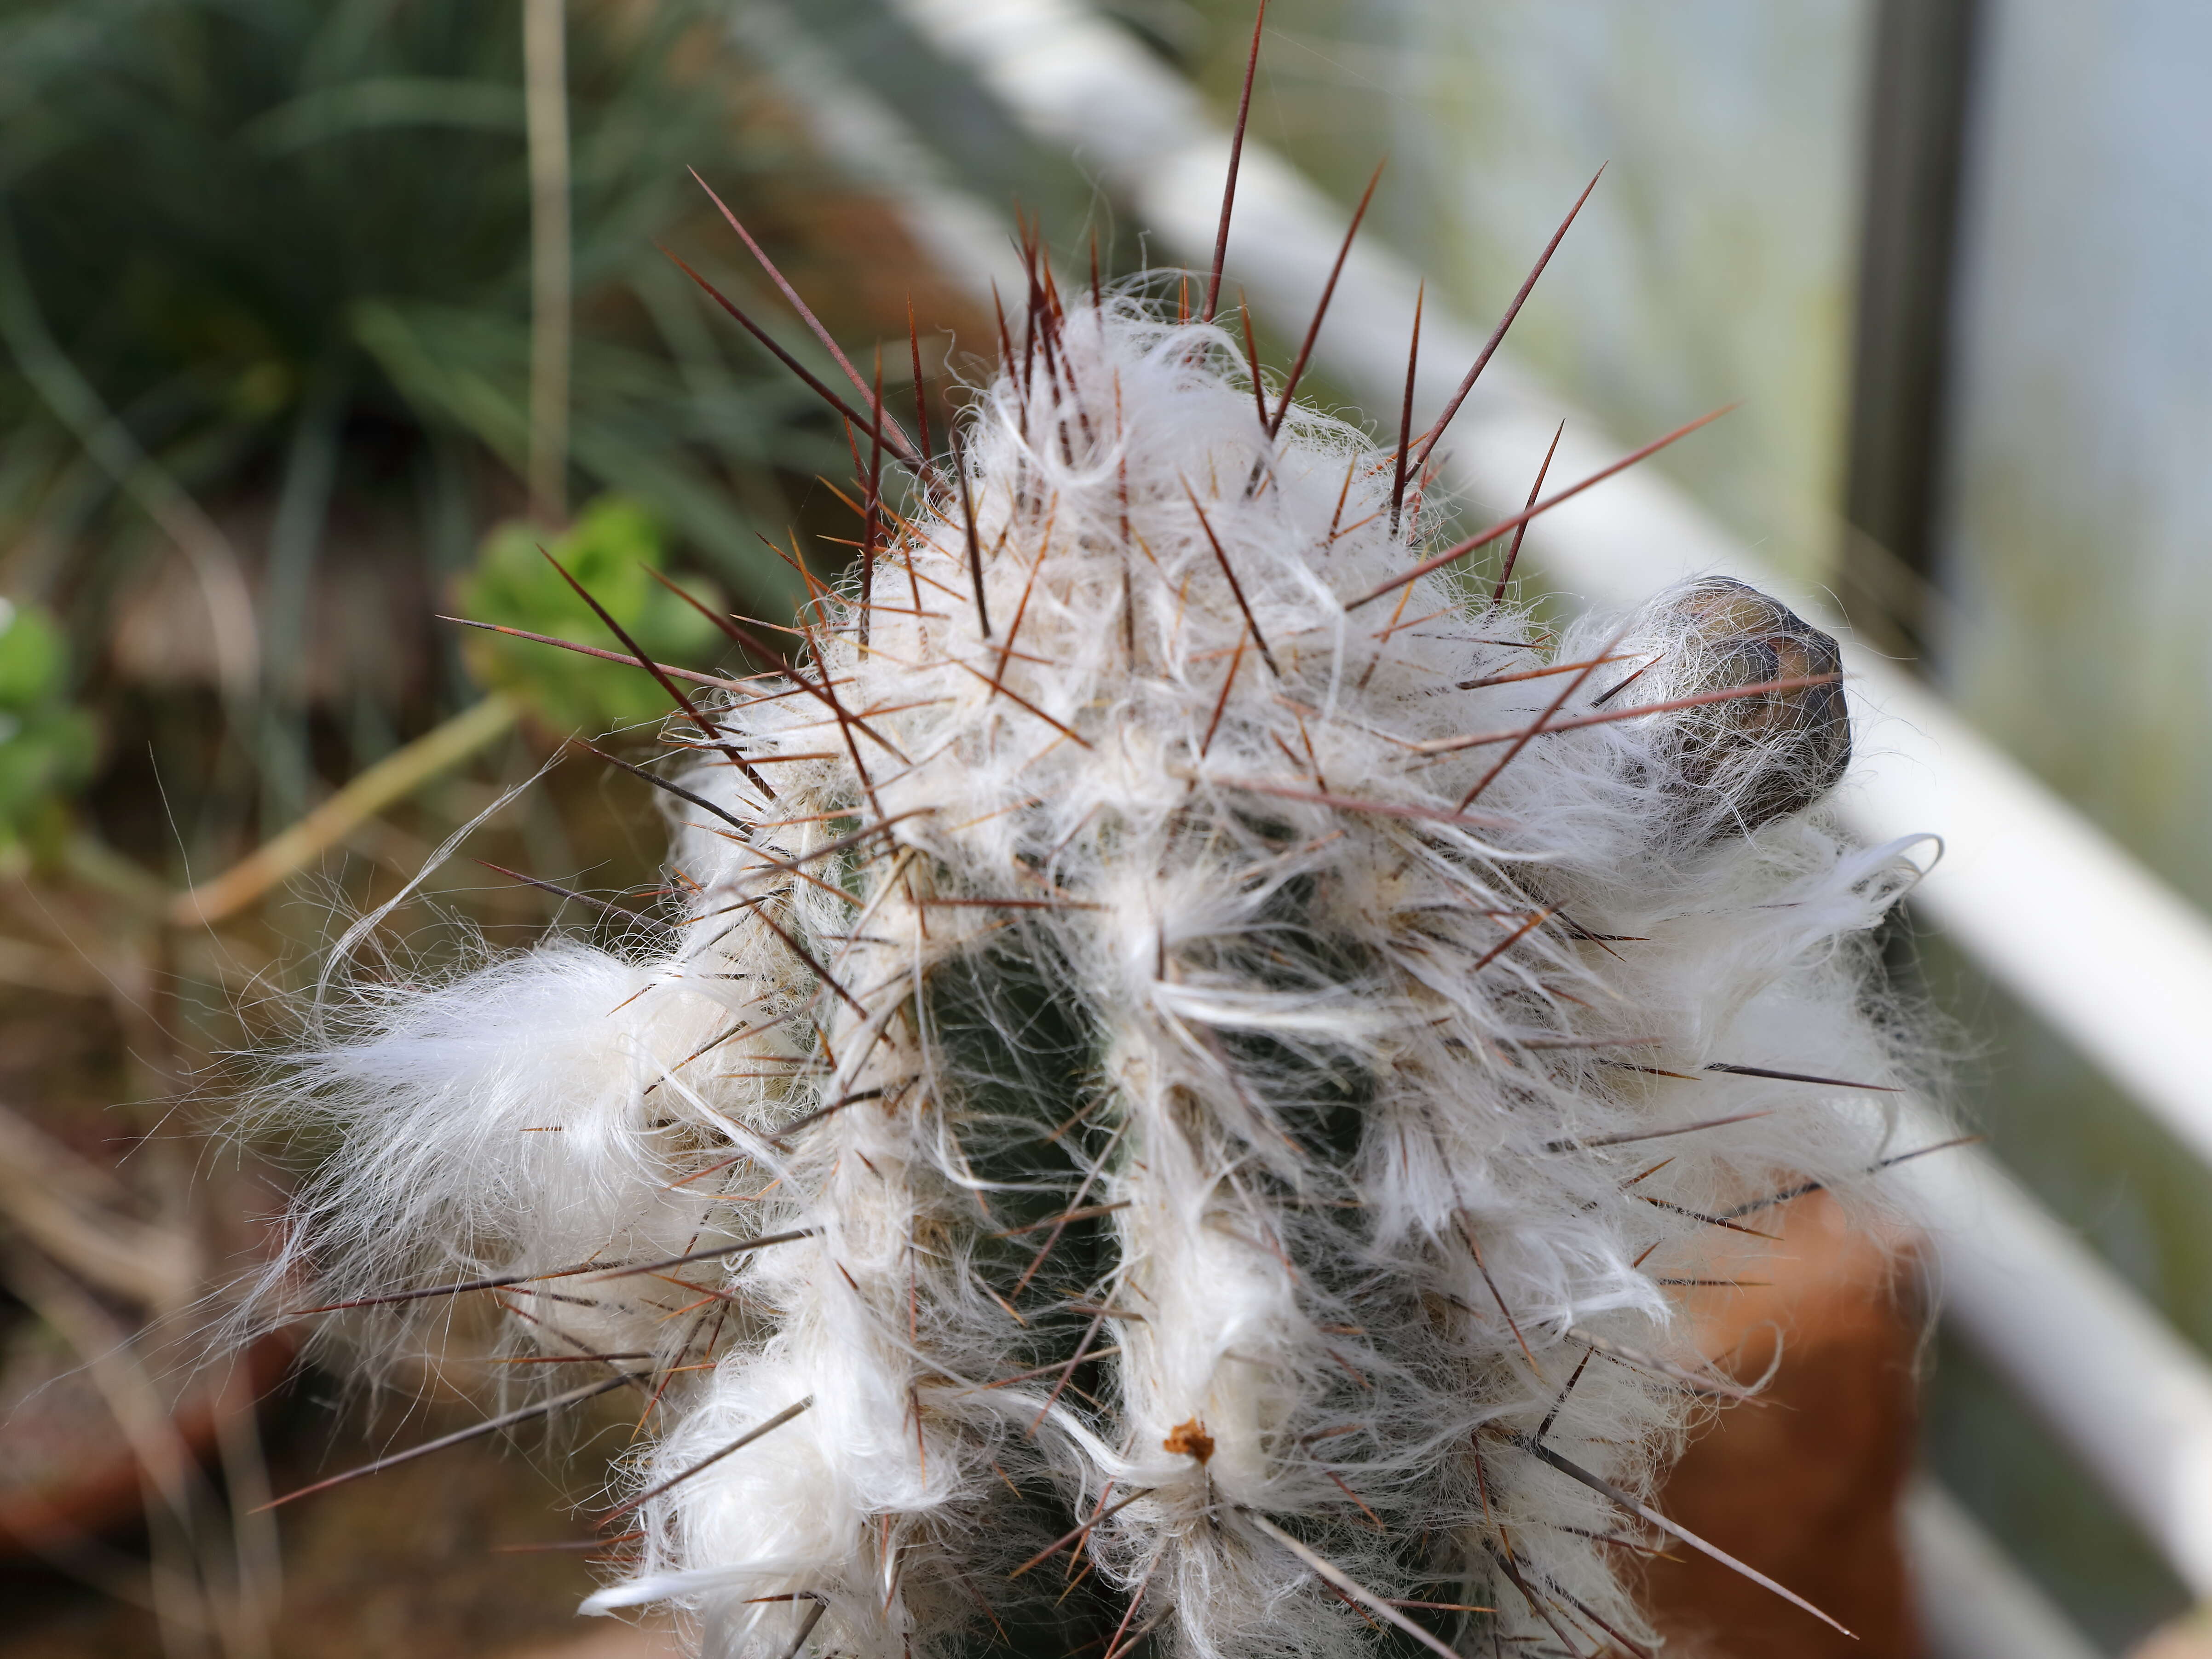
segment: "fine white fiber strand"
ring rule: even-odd
[[[1381,1626],[1301,1549],[1373,1597],[1495,1607],[1494,1615],[1419,1615],[1447,1646],[1607,1629],[1650,1639],[1611,1539],[1649,1529],[1534,1446],[1642,1501],[1708,1391],[1665,1287],[1808,1182],[1876,1210],[1894,1095],[1920,1062],[1881,988],[1875,928],[1914,876],[1904,848],[1854,848],[1817,810],[1849,758],[1833,643],[1753,590],[1712,579],[1555,633],[1449,568],[1352,610],[1346,605],[1433,551],[1434,499],[1391,525],[1392,455],[1351,425],[1301,404],[1268,436],[1231,335],[1164,314],[1141,284],[1066,310],[1045,289],[1016,356],[974,393],[954,452],[908,480],[888,538],[802,617],[807,648],[786,682],[710,710],[720,738],[775,786],[772,800],[687,726],[680,782],[744,827],[674,804],[681,925],[613,952],[562,941],[426,988],[365,987],[333,1008],[267,1102],[337,1148],[300,1200],[286,1274],[326,1303],[492,1276],[619,1267],[791,1234],[781,1243],[623,1278],[588,1271],[513,1290],[516,1344],[657,1356],[657,1435],[620,1473],[642,1540],[592,1608],[674,1601],[714,1655],[953,1653],[1003,1640],[1044,1654],[1148,1639],[1189,1659],[1363,1652]],[[444,1315],[449,1298],[360,1310],[347,1328],[372,1346]],[[1826,1085],[1705,1069],[1718,1063],[1846,1080]]]

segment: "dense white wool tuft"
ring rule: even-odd
[[[1500,1609],[1415,1615],[1445,1641],[1649,1639],[1612,1540],[1654,1534],[1536,1449],[1644,1497],[1711,1370],[1685,1343],[1665,1280],[1697,1277],[1710,1240],[1809,1180],[1861,1195],[1893,1145],[1885,1093],[1709,1068],[1715,1064],[1892,1085],[1907,1058],[1871,990],[1874,927],[1911,874],[1895,848],[1854,849],[1808,810],[1842,771],[1849,740],[1828,641],[1739,584],[1692,584],[1627,619],[1549,632],[1442,573],[1347,610],[1428,550],[1421,530],[1390,524],[1391,457],[1350,426],[1298,406],[1270,439],[1229,337],[1121,298],[1042,319],[963,419],[958,465],[934,465],[868,568],[811,605],[804,661],[715,714],[733,759],[701,748],[674,811],[683,925],[626,956],[559,942],[434,988],[368,995],[283,1091],[336,1138],[337,1156],[303,1202],[295,1255],[340,1297],[590,1263],[627,1266],[788,1232],[788,1242],[620,1279],[582,1274],[510,1291],[545,1352],[655,1354],[663,1432],[625,1472],[644,1541],[599,1607],[669,1599],[692,1611],[713,1653],[898,1655],[978,1639],[1111,1652],[1146,1632],[1188,1659],[1364,1650],[1379,1627],[1278,1535],[1287,1532],[1375,1595]],[[1094,1518],[1079,1541],[1010,1582],[1025,1559]]]

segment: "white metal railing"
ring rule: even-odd
[[[2060,1031],[2208,1162],[2212,1162],[2212,1069],[2197,1062],[2195,1036],[2212,1012],[2212,925],[1896,665],[1845,641],[1856,697],[1858,764],[1838,809],[1869,842],[1933,831],[1947,848],[1913,902],[2037,1015]],[[1946,1314],[2085,1464],[2197,1595],[2212,1600],[2212,1367],[1986,1155],[1968,1150],[1899,1169],[1932,1242],[1948,1293]],[[1123,33],[1072,0],[888,0],[912,28],[976,78],[1031,135],[1075,153],[1179,259],[1210,261],[1229,140],[1194,91]],[[921,245],[979,289],[1018,278],[1002,221],[963,192],[939,161],[768,0],[738,7],[738,32],[812,112],[823,145],[898,204]],[[1715,570],[1739,575],[1820,617],[1820,596],[1791,587],[1652,471],[1626,474],[1531,525],[1527,550],[1562,590],[1610,609],[1631,606],[1682,574]],[[1343,211],[1263,145],[1245,145],[1231,250],[1232,275],[1262,314],[1302,327],[1341,237]],[[1500,354],[1459,418],[1453,482],[1480,502],[1517,505],[1559,420],[1569,422],[1553,476],[1568,481],[1614,460],[1622,449]],[[1979,1610],[1929,1632],[1946,1656],[2087,1652],[2063,1630],[2039,1647],[1990,1645],[1964,1632],[2029,1630],[2056,1617],[1948,1500],[1924,1487],[1908,1507],[1909,1532],[1934,1603]],[[1374,407],[1395,404],[1416,279],[1370,240],[1353,249],[1317,352],[1322,368]],[[1431,302],[1417,398],[1437,408],[1480,346],[1481,337]]]
[[[2101,1659],[2097,1650],[2072,1629],[2065,1616],[1995,1550],[1976,1522],[1952,1498],[1932,1482],[1917,1481],[1904,1500],[1905,1545],[1917,1569],[1917,1611],[1922,1631],[1937,1659]]]

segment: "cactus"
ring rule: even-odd
[[[500,1279],[520,1343],[589,1356],[659,1396],[665,1431],[623,1471],[635,1560],[596,1605],[670,1600],[696,1611],[714,1651],[780,1653],[819,1625],[823,1650],[891,1655],[981,1633],[1050,1652],[1153,1638],[1191,1656],[1360,1650],[1384,1628],[1449,1650],[1475,1632],[1644,1642],[1618,1540],[1656,1536],[1649,1490],[1694,1402],[1743,1390],[1676,1342],[1666,1287],[1699,1276],[1700,1243],[1812,1182],[1863,1190],[1887,1150],[1896,1040],[1869,1011],[1872,929],[1910,873],[1893,849],[1855,850],[1808,812],[1849,755],[1833,642],[1747,586],[1711,579],[1668,592],[1625,623],[1577,623],[1554,637],[1443,568],[1358,606],[1429,551],[1413,501],[1392,529],[1393,454],[1301,404],[1257,419],[1250,370],[1224,330],[1166,316],[1134,291],[1067,308],[1042,287],[1023,353],[1002,365],[852,576],[805,611],[805,651],[669,728],[690,758],[670,788],[680,913],[611,951],[559,939],[436,988],[375,987],[331,1010],[278,1095],[337,1131],[336,1156],[301,1200],[295,1249],[341,1302]]]
[[[1654,1506],[1655,1482],[1692,1413],[1750,1390],[1683,1341],[1669,1288],[1713,1281],[1707,1245],[1819,1186],[1875,1203],[1912,1049],[1881,994],[1874,929],[1913,875],[1898,848],[1854,848],[1816,810],[1850,754],[1836,644],[1769,598],[1721,578],[1684,584],[1626,618],[1548,629],[1464,561],[1541,508],[1446,546],[1425,466],[1274,386],[1173,275],[1066,301],[1036,261],[1026,314],[937,454],[848,368],[860,408],[820,386],[870,444],[860,558],[835,587],[816,583],[789,659],[743,623],[714,620],[768,671],[733,681],[653,665],[612,621],[616,641],[682,704],[663,737],[683,759],[638,770],[666,792],[673,900],[605,949],[564,936],[434,985],[364,982],[327,1001],[262,1103],[333,1149],[300,1197],[279,1285],[311,1278],[358,1342],[428,1342],[460,1292],[496,1294],[510,1340],[567,1375],[500,1425],[623,1387],[653,1402],[604,1521],[627,1553],[592,1609],[673,1603],[714,1655],[1059,1653],[1493,1652],[1503,1641],[1649,1651],[1632,1579],[1638,1547],[1694,1540]]]

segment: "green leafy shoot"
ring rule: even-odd
[[[69,654],[65,638],[43,611],[0,599],[0,864],[15,865],[58,840],[67,828],[66,797],[91,777],[98,731],[91,713],[72,703],[69,693]]]
[[[646,508],[632,499],[608,494],[588,504],[569,530],[550,538],[542,526],[515,520],[497,526],[485,539],[475,568],[459,586],[463,616],[616,652],[623,647],[545,558],[547,553],[589,592],[653,659],[688,665],[711,655],[721,640],[712,623],[653,579],[666,562],[661,527]],[[483,685],[516,696],[540,724],[556,732],[597,732],[649,722],[671,712],[667,696],[648,674],[636,667],[599,660],[508,635],[471,630],[464,647],[470,670]],[[717,607],[721,595],[703,579],[682,578],[678,584],[705,606]]]

